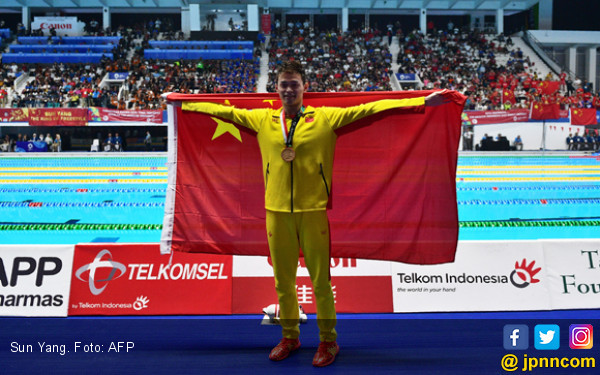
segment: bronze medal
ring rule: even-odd
[[[295,151],[294,149],[290,147],[286,147],[281,153],[281,156],[284,161],[289,162],[293,161],[295,158]]]

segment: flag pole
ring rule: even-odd
[[[544,118],[543,123],[543,128],[542,145],[542,154],[545,155],[546,147],[546,122]]]

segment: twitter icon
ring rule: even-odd
[[[536,349],[541,350],[555,350],[559,349],[560,345],[560,328],[558,325],[548,324],[541,325],[536,325],[534,329],[534,345]]]

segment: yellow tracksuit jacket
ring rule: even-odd
[[[336,129],[368,116],[388,109],[404,107],[425,106],[424,97],[405,99],[387,99],[345,108],[329,107],[307,107],[296,128],[292,145],[296,154],[295,160],[286,163],[281,157],[281,151],[286,148],[280,122],[281,109],[268,108],[248,110],[207,102],[182,102],[182,109],[188,111],[196,111],[216,116],[254,130],[261,150],[265,185],[265,209],[278,212],[302,212],[326,210],[331,188],[333,159],[336,139]],[[286,126],[289,130],[291,120],[286,118]]]

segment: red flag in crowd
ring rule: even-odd
[[[503,103],[510,102],[511,104],[515,104],[516,103],[516,99],[514,93],[514,91],[509,89],[504,89],[502,94],[503,102]]]
[[[533,102],[531,106],[530,113],[530,119],[539,120],[556,119],[560,118],[560,108],[558,103],[545,104],[540,102]]]
[[[538,86],[538,88],[540,92],[540,94],[545,95],[551,95],[558,91],[558,90],[560,86],[560,82],[558,81],[541,81]]]
[[[595,108],[577,108],[570,110],[570,117],[572,125],[597,125],[597,118],[596,116],[597,112]]]
[[[451,91],[445,95],[451,102],[437,107],[427,107],[424,114],[410,109],[389,110],[360,120],[338,130],[330,203],[328,214],[331,227],[332,257],[390,260],[419,264],[433,264],[453,261],[458,237],[458,217],[455,185],[458,141],[460,137],[461,114],[465,99],[464,95]],[[193,95],[169,94],[170,131],[177,143],[169,148],[170,156],[169,185],[161,245],[161,252],[175,251],[249,255],[269,255],[265,227],[264,186],[261,156],[255,132],[203,113],[182,111],[177,101],[210,101],[249,109],[267,107],[279,108],[281,104],[277,94],[209,94]],[[401,92],[341,93],[305,93],[303,104],[313,106],[350,106],[387,98],[397,99],[424,96],[431,92],[405,91]]]

